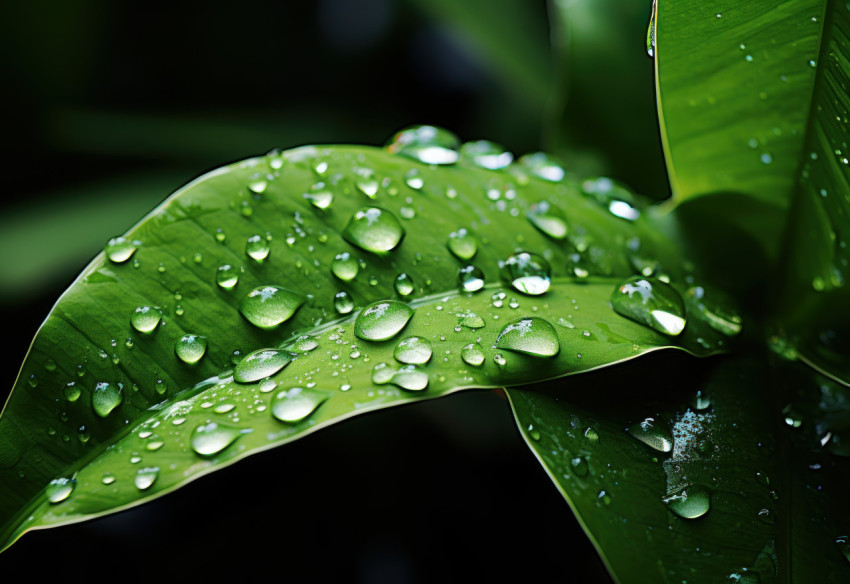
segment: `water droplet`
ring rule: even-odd
[[[344,239],[350,243],[366,251],[379,255],[386,255],[398,246],[405,234],[404,230],[396,217],[388,211],[377,207],[365,207],[356,212],[349,221],[342,234]]]
[[[415,336],[404,339],[397,344],[394,353],[394,358],[401,363],[412,364],[425,364],[432,358],[432,347],[430,342],[424,338]]]
[[[256,261],[261,262],[267,258],[270,252],[270,247],[266,238],[260,235],[253,235],[247,239],[245,250],[247,255]]]
[[[712,328],[725,335],[732,337],[738,335],[742,329],[742,320],[733,307],[731,300],[721,296],[717,292],[713,293],[715,302],[710,303],[706,301],[704,288],[697,286],[690,288],[687,292],[687,296],[696,306],[698,313]]]
[[[115,482],[116,481],[116,477],[113,473],[107,472],[105,472],[102,476],[101,482],[105,485],[109,485]]]
[[[472,329],[478,329],[483,328],[486,324],[483,318],[477,314],[470,312],[464,313],[456,313],[455,315],[458,319],[458,326],[460,326]]]
[[[423,188],[424,184],[424,180],[419,174],[418,170],[412,169],[405,174],[405,184],[412,189],[419,190]]]
[[[70,382],[66,384],[63,392],[66,399],[70,402],[74,402],[78,400],[81,395],[81,387],[77,386],[75,382]]]
[[[770,511],[768,508],[763,508],[757,512],[757,518],[764,523],[771,525],[775,524],[775,514]]]
[[[188,334],[181,337],[175,345],[175,353],[184,363],[191,364],[197,363],[204,356],[207,346],[207,341],[206,337],[197,335]]]
[[[215,240],[220,243],[224,243],[226,240],[226,234],[222,228],[217,228],[214,234],[214,236]]]
[[[592,443],[597,443],[599,439],[599,436],[596,430],[590,427],[585,429],[584,435],[587,440]]]
[[[476,255],[478,247],[476,238],[464,228],[461,228],[456,231],[451,233],[447,242],[447,246],[451,253],[461,260],[470,260]]]
[[[506,150],[503,146],[487,140],[479,140],[464,143],[461,147],[461,155],[463,159],[471,161],[476,166],[492,170],[496,170],[504,168],[510,165],[514,158],[512,153]]]
[[[446,165],[455,163],[459,157],[457,150],[460,144],[459,138],[445,129],[427,125],[419,125],[406,128],[395,134],[385,147],[391,153],[408,157],[426,164]]]
[[[309,201],[314,207],[321,209],[326,209],[331,206],[334,197],[332,191],[321,189],[313,191],[303,194],[303,197]]]
[[[482,365],[486,357],[483,348],[477,343],[472,343],[463,347],[461,351],[461,357],[464,362],[465,363],[471,366],[478,366]]]
[[[223,289],[228,290],[232,289],[237,285],[239,277],[239,270],[228,264],[224,264],[219,266],[216,273],[216,284]]]
[[[578,456],[571,459],[570,461],[571,467],[574,473],[578,476],[583,477],[588,474],[589,466],[586,458],[582,456]]]
[[[542,295],[549,289],[551,281],[551,268],[547,260],[536,254],[525,252],[521,252],[511,256],[505,261],[501,271],[502,278],[518,291],[530,295]]]
[[[241,429],[213,422],[209,422],[195,427],[191,435],[191,446],[194,452],[201,456],[207,457],[215,455],[221,452],[236,441],[243,432]]]
[[[568,231],[568,227],[566,222],[547,201],[542,201],[531,206],[527,214],[527,217],[531,224],[544,234],[554,239],[559,240],[566,238]]]
[[[709,408],[711,404],[710,398],[702,391],[698,390],[692,402],[693,407],[698,410],[703,410]]]
[[[407,273],[401,273],[396,278],[394,282],[394,287],[397,293],[401,296],[407,296],[413,293],[415,289],[413,280]]]
[[[273,375],[282,369],[292,361],[293,356],[290,352],[273,349],[261,349],[251,353],[236,365],[233,372],[234,380],[240,383],[250,383],[255,382]]]
[[[461,289],[467,292],[476,292],[482,289],[485,283],[485,274],[481,269],[473,265],[467,265],[467,266],[460,268],[458,275],[458,283]]]
[[[380,385],[391,383],[403,389],[410,391],[420,391],[426,389],[429,381],[427,374],[419,370],[413,365],[408,365],[404,366],[399,369],[394,369],[385,363],[379,363],[373,369],[371,380],[374,384]]]
[[[360,312],[355,321],[355,334],[359,339],[374,341],[380,341],[392,338],[402,330],[414,314],[414,310],[402,302],[391,300],[373,302]]]
[[[553,357],[559,353],[559,343],[558,336],[553,326],[547,321],[538,317],[524,317],[513,321],[504,327],[497,338],[494,348],[503,349],[538,357]]]
[[[128,261],[134,254],[141,243],[137,241],[133,241],[129,240],[124,237],[117,237],[109,239],[105,246],[104,251],[105,255],[111,262],[119,264]]]
[[[629,434],[641,442],[654,449],[661,452],[670,452],[673,447],[673,439],[667,426],[657,424],[653,418],[647,418],[639,423],[629,426],[628,430]]]
[[[354,300],[348,292],[344,291],[340,291],[334,295],[334,309],[340,314],[348,314],[354,309],[355,305]]]
[[[616,288],[612,294],[611,303],[615,312],[634,321],[645,325],[659,332],[672,336],[679,335],[684,330],[686,323],[684,302],[678,292],[671,286],[659,280],[634,277],[627,280]]]
[[[92,393],[92,406],[96,414],[103,418],[107,417],[112,411],[122,403],[123,399],[123,384],[119,383],[102,382],[98,382],[95,387]]]
[[[303,420],[309,416],[329,397],[329,393],[309,388],[301,388],[297,387],[279,392],[273,399],[271,403],[272,414],[278,421],[289,423],[295,423]]]
[[[710,505],[710,496],[708,490],[699,485],[691,485],[673,494],[663,497],[662,501],[667,504],[668,508],[677,515],[686,519],[695,519],[704,515],[709,511]]]
[[[76,480],[72,478],[60,478],[52,480],[47,486],[45,493],[49,502],[52,504],[57,504],[68,499],[76,485]]]
[[[138,331],[144,333],[148,333],[154,330],[161,321],[162,314],[160,310],[149,306],[140,306],[135,309],[131,316],[131,325]]]
[[[565,178],[565,170],[554,158],[542,152],[537,152],[524,155],[517,162],[536,177],[552,182],[559,182]]]
[[[239,310],[248,321],[259,328],[266,329],[274,328],[289,319],[304,302],[304,298],[292,291],[275,286],[261,286],[255,288],[244,297],[240,303]]]
[[[358,273],[359,269],[359,265],[357,259],[351,256],[351,254],[347,252],[343,252],[336,255],[333,260],[331,266],[332,273],[341,280],[347,282],[354,280]]]
[[[156,481],[159,475],[159,467],[146,467],[138,470],[134,478],[134,484],[138,490],[143,491],[149,489]]]
[[[53,372],[57,370],[57,365],[55,361],[51,359],[49,359],[45,361],[44,366],[45,370],[49,372]]]
[[[836,538],[835,542],[840,552],[847,561],[850,562],[850,537],[843,535]],[[850,11],[850,3],[848,3],[848,11]]]

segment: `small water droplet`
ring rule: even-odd
[[[415,336],[402,339],[396,346],[394,353],[394,358],[401,363],[412,364],[425,364],[432,358],[432,347],[430,342],[424,338]]]
[[[567,238],[568,227],[566,222],[547,201],[542,201],[531,206],[527,214],[527,218],[532,224],[536,228],[544,234],[556,240],[561,240]]]
[[[640,422],[629,426],[628,430],[629,434],[641,442],[654,449],[661,452],[670,452],[673,447],[673,439],[668,428],[655,422],[654,418],[647,418]]]
[[[252,324],[259,328],[266,329],[274,328],[289,319],[304,302],[304,298],[296,293],[286,289],[275,286],[259,286],[248,293],[240,302],[239,309],[242,315]]]
[[[463,347],[461,351],[461,359],[468,365],[476,367],[482,365],[485,359],[485,354],[483,348],[477,343],[472,343]]]
[[[398,220],[390,211],[376,207],[365,207],[356,212],[349,221],[342,234],[344,239],[350,243],[366,251],[379,255],[386,255],[397,247],[405,235],[405,232]]]
[[[587,461],[585,457],[581,456],[577,456],[570,460],[570,464],[573,471],[577,476],[583,477],[587,475],[589,470],[589,466]]]
[[[686,324],[685,309],[683,301],[678,292],[671,286],[657,279],[633,277],[620,284],[612,293],[611,302],[613,309],[619,314],[634,321],[645,325],[659,332],[673,336],[681,334]]]
[[[234,380],[240,383],[252,383],[271,376],[278,372],[291,362],[293,358],[291,352],[272,349],[260,349],[249,354],[235,366],[233,374]]]
[[[520,252],[511,256],[505,261],[501,271],[502,278],[509,283],[517,291],[530,295],[542,295],[549,289],[551,282],[551,268],[547,260],[536,254],[525,252]]]
[[[207,346],[207,341],[206,337],[198,335],[188,334],[181,337],[175,345],[175,353],[184,363],[191,364],[197,363],[205,354]]]
[[[323,403],[329,398],[329,393],[309,388],[301,388],[297,387],[279,392],[273,399],[271,403],[272,414],[277,420],[287,423],[294,423],[302,421],[313,413]]]
[[[243,432],[241,429],[214,422],[210,422],[197,426],[192,432],[190,441],[193,451],[197,454],[204,457],[209,457],[217,454],[221,452],[236,441]]]
[[[476,255],[478,247],[476,238],[464,228],[461,228],[456,231],[451,233],[447,242],[447,246],[451,253],[461,260],[470,260]]]
[[[334,309],[340,314],[349,314],[354,309],[355,305],[354,300],[348,292],[344,291],[340,291],[334,295]]]
[[[414,310],[402,302],[391,300],[373,302],[362,310],[356,319],[354,332],[357,337],[364,340],[377,341],[387,340],[398,334],[405,326],[413,315]]]
[[[107,258],[112,262],[117,264],[124,263],[133,256],[141,242],[129,240],[122,236],[109,239],[104,248],[104,252]]]
[[[444,129],[427,125],[419,125],[406,128],[395,134],[385,147],[391,153],[414,159],[426,164],[446,165],[456,163],[459,157],[458,150],[460,142],[457,136]]]
[[[312,191],[304,194],[303,197],[309,201],[314,207],[324,210],[331,206],[334,198],[332,191],[320,188],[318,190]]]
[[[228,264],[224,264],[219,266],[216,273],[216,282],[218,286],[225,290],[229,290],[233,288],[237,285],[239,277],[239,270]]]
[[[245,250],[247,255],[255,261],[261,262],[269,256],[270,250],[269,244],[266,238],[260,235],[253,235],[247,239]]]
[[[461,155],[464,160],[468,160],[476,166],[487,169],[494,170],[503,169],[510,165],[514,158],[512,153],[506,150],[503,146],[487,140],[479,140],[464,143],[461,147]]]
[[[109,485],[115,482],[116,481],[116,477],[113,473],[109,472],[105,472],[102,476],[101,482],[105,485]]]
[[[485,284],[485,274],[481,269],[473,265],[468,265],[459,269],[458,278],[459,287],[466,292],[476,292],[481,290]]]
[[[123,399],[123,384],[119,383],[102,382],[98,382],[92,392],[92,406],[96,414],[103,418],[107,417],[112,411],[122,403]]]
[[[132,327],[141,333],[148,333],[154,330],[161,321],[162,314],[159,309],[148,306],[140,306],[135,309],[130,318]]]
[[[134,478],[134,484],[139,491],[144,491],[152,487],[158,478],[159,474],[159,467],[146,467],[138,470]]]
[[[415,288],[413,280],[407,273],[401,273],[396,278],[394,282],[394,287],[397,293],[401,296],[408,296],[414,292]]]
[[[505,326],[499,334],[494,347],[537,357],[552,357],[558,354],[560,346],[557,333],[552,325],[547,321],[538,317],[524,317],[513,321]]]
[[[356,259],[347,252],[343,252],[336,255],[333,260],[331,266],[332,273],[341,280],[347,282],[354,280],[358,273],[359,269],[359,265]]]
[[[686,519],[696,519],[706,514],[710,508],[710,496],[708,490],[699,485],[691,485],[680,490],[673,494],[663,497],[662,501],[667,504],[668,508],[677,515]]]
[[[596,430],[590,427],[585,429],[584,436],[589,442],[593,443],[597,443],[599,439],[599,436]]]
[[[518,163],[536,177],[552,182],[559,182],[564,179],[566,173],[564,169],[554,158],[543,152],[537,152],[524,155],[518,160]]]
[[[226,240],[226,234],[222,228],[217,228],[214,234],[214,236],[215,240],[220,243],[224,243]]]
[[[68,499],[72,493],[76,485],[76,480],[72,478],[58,478],[51,481],[46,488],[45,493],[48,500],[51,504],[57,504]]]

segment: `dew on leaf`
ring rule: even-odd
[[[464,143],[460,150],[462,158],[471,162],[476,166],[491,170],[495,170],[502,169],[510,165],[514,158],[512,153],[506,150],[503,146],[487,140],[479,140]]]
[[[673,439],[668,428],[665,425],[656,423],[655,418],[647,418],[642,421],[629,426],[628,431],[631,436],[648,446],[660,452],[670,452],[673,447]]]
[[[339,279],[346,282],[350,282],[357,276],[359,269],[359,265],[357,259],[347,252],[343,252],[336,255],[333,260],[331,266],[332,273]]]
[[[76,480],[72,478],[58,478],[51,481],[46,488],[45,493],[48,501],[52,504],[58,504],[68,499],[72,493],[76,485]]]
[[[538,317],[522,317],[506,325],[498,335],[494,348],[502,349],[537,357],[552,357],[558,354],[560,347],[557,333],[552,325],[547,321]]]
[[[175,345],[175,353],[184,363],[191,364],[197,363],[205,354],[207,346],[207,341],[206,337],[198,335],[188,334],[181,337]]]
[[[349,293],[345,291],[340,291],[334,295],[334,307],[337,313],[344,315],[349,313],[354,309],[355,305],[353,299]]]
[[[687,519],[696,519],[706,514],[710,508],[710,495],[707,489],[699,485],[690,485],[672,494],[662,498],[663,502],[667,504],[668,508],[678,516]]]
[[[673,336],[681,334],[685,327],[686,323],[685,307],[682,299],[678,292],[671,286],[657,279],[649,278],[633,277],[620,284],[612,293],[611,302],[613,309],[619,314],[634,321],[645,325],[659,332]]]
[[[192,432],[190,442],[193,451],[200,456],[207,457],[215,455],[221,452],[236,441],[243,432],[241,429],[214,422],[210,422],[196,426]]]
[[[461,228],[456,231],[449,234],[447,245],[449,251],[459,259],[464,260],[470,260],[476,255],[478,246],[476,238],[464,228]]]
[[[404,156],[426,164],[444,165],[453,164],[459,159],[458,149],[460,142],[457,136],[447,130],[438,127],[426,125],[416,125],[404,129],[395,134],[385,147],[391,153]]]
[[[477,343],[472,343],[463,347],[461,351],[461,357],[464,363],[468,365],[477,367],[483,364],[485,357],[484,349]]]
[[[537,254],[526,252],[519,252],[509,257],[504,263],[501,270],[501,277],[517,291],[530,295],[542,295],[549,289],[551,282],[551,268],[549,262]]]
[[[105,418],[117,407],[123,402],[123,384],[119,383],[105,382],[98,382],[95,386],[92,392],[92,408],[99,417]]]
[[[260,349],[249,354],[235,366],[233,374],[234,380],[240,383],[252,383],[264,379],[273,375],[282,369],[292,361],[292,354],[287,351],[272,349]]]
[[[252,324],[259,328],[266,329],[274,328],[289,319],[303,303],[305,299],[293,291],[275,286],[260,286],[249,292],[240,302],[239,309],[242,315]]]
[[[239,270],[236,268],[228,264],[223,264],[217,268],[216,275],[216,282],[219,287],[225,290],[229,290],[233,288],[237,285],[239,277]]]
[[[328,393],[310,388],[295,388],[282,391],[275,395],[271,402],[272,415],[279,421],[287,423],[295,423],[304,420],[320,407],[329,397]]]
[[[433,353],[431,343],[425,338],[415,336],[402,339],[396,346],[393,354],[395,359],[401,363],[410,364],[426,364],[431,358]]]
[[[122,236],[109,239],[105,246],[104,251],[107,258],[112,262],[117,264],[124,263],[132,257],[141,243],[137,241],[132,241]]]
[[[407,273],[401,273],[394,279],[394,287],[397,293],[401,296],[407,296],[413,293],[415,291],[413,280]]]
[[[386,255],[397,247],[405,235],[405,231],[395,216],[389,211],[376,207],[363,207],[352,216],[342,234],[343,238],[350,243],[366,251],[379,255]]]
[[[140,306],[135,309],[131,316],[131,325],[139,332],[148,333],[154,330],[161,321],[162,315],[161,311],[156,308],[148,306]]]
[[[266,238],[260,235],[253,235],[247,239],[245,250],[247,255],[252,259],[256,261],[261,262],[269,256],[270,250],[269,244]]]
[[[517,162],[534,176],[552,182],[559,182],[564,179],[566,173],[564,169],[554,158],[547,154],[542,152],[537,152],[524,155]]]
[[[402,330],[413,315],[414,310],[402,302],[392,300],[376,301],[364,308],[356,318],[354,332],[358,338],[371,341],[382,341],[392,338]]]
[[[144,491],[152,487],[158,478],[159,474],[159,467],[146,467],[138,470],[134,478],[134,484],[139,491]]]
[[[466,292],[476,292],[481,290],[485,284],[485,274],[481,269],[473,265],[468,265],[459,269],[458,276],[458,284],[461,289]]]
[[[530,207],[527,217],[534,227],[544,234],[556,240],[561,240],[567,238],[568,227],[566,222],[556,211],[548,201],[540,201]]]

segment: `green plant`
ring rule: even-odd
[[[243,161],[206,175],[175,194],[124,236],[112,240],[59,301],[35,339],[0,424],[4,547],[28,529],[77,521],[137,504],[241,458],[362,412],[468,389],[505,387],[521,432],[576,513],[616,580],[627,581],[843,581],[848,571],[847,506],[840,489],[847,484],[846,274],[847,269],[846,42],[850,12],[833,2],[787,2],[780,5],[685,7],[661,1],[652,23],[659,103],[674,199],[656,209],[614,180],[570,175],[554,157],[533,153],[513,162],[503,147],[482,141],[461,145],[452,134],[426,126],[400,132],[385,150],[364,147],[306,147]],[[555,16],[571,23],[569,3],[555,3]],[[704,39],[698,59],[689,51],[695,35]]]

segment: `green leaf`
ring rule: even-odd
[[[671,185],[677,201],[707,194],[730,192],[746,194],[767,204],[787,208],[797,180],[800,165],[807,154],[804,147],[807,126],[817,110],[811,98],[816,85],[818,56],[825,24],[824,12],[828,3],[823,0],[742,3],[731,0],[718,0],[709,5],[658,0],[655,31],[658,105]],[[837,2],[832,2],[832,13],[839,10]]]
[[[203,176],[171,197],[122,238],[111,242],[60,299],[37,334],[0,421],[0,453],[2,546],[7,546],[28,529],[77,521],[121,509],[164,493],[224,465],[359,413],[468,388],[523,383],[589,370],[667,346],[703,355],[725,350],[740,324],[682,259],[626,191],[604,179],[580,184],[540,154],[496,171],[476,167],[472,153],[449,167],[423,164],[415,157],[457,157],[453,150],[404,143],[405,134],[392,145],[415,159],[368,147],[307,147],[243,161]],[[655,298],[642,311],[624,294],[648,295],[649,274],[673,281],[679,292],[654,279]],[[656,331],[680,332],[683,295],[688,313],[688,325],[679,337]],[[551,282],[535,271],[548,262],[553,266]],[[458,276],[473,280],[461,291]]]
[[[850,574],[847,539],[850,511],[844,491],[850,475],[846,442],[850,409],[845,390],[802,368],[784,366],[775,376],[757,362],[739,358],[695,364],[691,359],[674,360],[667,354],[565,381],[557,381],[507,392],[524,438],[577,515],[615,579],[620,582],[846,582]],[[632,382],[622,384],[624,373]]]

